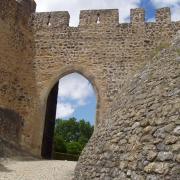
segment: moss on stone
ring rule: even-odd
[[[180,56],[180,49],[178,49],[180,48],[176,49],[177,54]]]
[[[151,59],[164,49],[166,49],[170,47],[170,43],[168,42],[161,42],[152,52],[150,55]]]

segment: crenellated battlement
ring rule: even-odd
[[[130,12],[130,22],[133,24],[140,24],[145,22],[145,10],[141,8],[137,8],[135,9],[131,9]]]
[[[119,13],[118,9],[106,9],[104,10],[84,10],[80,11],[80,16],[79,27],[83,27],[85,28],[98,26],[101,27],[105,26],[107,27],[118,26],[119,24]],[[49,12],[35,13],[35,26],[40,27],[46,28],[51,25],[51,28],[64,27],[68,27],[69,25],[70,14],[66,11],[60,11],[58,12]],[[149,23],[145,21],[145,10],[141,8],[137,8],[135,9],[131,9],[130,12],[130,21],[129,25],[136,26],[141,26],[146,23]],[[156,12],[155,23],[160,25],[163,26],[163,25],[171,23],[171,13],[170,8],[165,7],[167,8],[163,8],[156,10]]]
[[[34,0],[1,0],[0,3],[0,10],[1,8],[0,14],[0,18],[3,20],[8,22],[8,24],[21,22],[23,25],[28,24],[29,19],[32,13],[34,13],[36,8],[36,4]]]
[[[159,24],[169,24],[171,21],[171,12],[170,8],[166,7],[164,8],[158,9],[156,12],[156,23]]]
[[[88,26],[95,25],[103,25],[107,26],[118,25],[119,21],[119,14],[118,9],[109,10],[111,9],[107,10],[84,10],[80,12],[80,24],[78,25],[83,26],[85,26],[90,25]]]
[[[49,27],[56,28],[61,27],[65,27],[69,26],[69,22],[70,16],[68,12],[66,11],[61,11],[57,12],[50,12],[46,13],[48,12],[36,13],[35,15],[34,22],[38,28],[44,28]]]

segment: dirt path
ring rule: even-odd
[[[23,161],[7,160],[5,161],[0,161],[0,180],[71,180],[73,176],[73,173],[75,168],[76,162],[66,161],[53,161],[55,160],[49,161]]]

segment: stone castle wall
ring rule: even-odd
[[[171,39],[180,28],[180,22],[171,22],[170,9],[168,8],[163,8],[156,11],[156,22],[145,22],[145,13],[143,9],[135,9],[131,10],[131,22],[120,24],[119,21],[119,14],[118,10],[96,10],[80,11],[80,21],[78,27],[69,27],[69,16],[68,12],[57,12],[35,13],[34,18],[34,31],[36,42],[36,54],[34,62],[35,63],[36,79],[43,114],[45,114],[45,107],[48,95],[51,89],[58,80],[65,75],[72,72],[78,72],[88,78],[94,87],[97,95],[97,107],[96,124],[100,123],[105,124],[106,115],[111,110],[112,102],[114,101],[124,85],[128,82],[130,77],[137,73],[140,68],[146,64],[151,57],[155,54],[157,50],[168,46]],[[43,117],[40,121],[42,128],[44,122]],[[100,24],[96,22],[100,20]]]
[[[135,76],[130,78],[129,81],[116,97],[111,110],[112,110],[107,117],[109,123],[104,126],[98,126],[98,131],[95,131],[91,139],[81,156],[75,171],[75,179],[80,180],[88,179],[109,180],[117,180],[121,179],[126,180],[159,180],[161,179],[178,180],[180,176],[180,120],[180,64],[180,56],[179,52],[180,48],[180,34],[179,32],[178,37],[170,47],[160,52],[141,69]]]
[[[123,101],[123,89],[126,88],[133,76],[139,72],[159,50],[168,47],[172,38],[180,28],[180,22],[171,22],[170,8],[163,8],[156,11],[156,22],[145,22],[145,13],[143,9],[135,9],[131,10],[131,23],[119,23],[119,14],[118,10],[95,10],[81,11],[80,16],[80,22],[78,27],[69,27],[69,16],[68,12],[56,12],[34,13],[35,3],[31,0],[4,0],[0,2],[0,7],[3,11],[0,12],[0,20],[1,24],[0,31],[0,74],[0,113],[5,114],[12,111],[16,114],[16,120],[20,125],[20,127],[7,120],[10,126],[4,124],[5,120],[0,119],[0,123],[6,128],[5,131],[0,129],[0,136],[3,136],[5,132],[9,131],[7,127],[13,127],[18,130],[17,137],[11,136],[5,138],[13,141],[18,138],[18,142],[23,148],[36,155],[40,155],[44,126],[47,98],[50,92],[53,87],[61,77],[72,72],[77,72],[85,76],[92,84],[96,90],[97,98],[97,115],[96,126],[103,127],[101,132],[108,133],[104,129],[108,123],[116,122],[119,116],[112,112],[121,107],[121,101]],[[95,140],[91,139],[94,144],[100,141],[94,132]],[[81,159],[89,157],[87,153]],[[14,135],[14,130],[9,132]],[[10,119],[8,116],[3,119]]]
[[[32,27],[30,27],[29,20],[31,15],[35,10],[36,4],[32,1],[27,1],[23,0],[19,1],[11,0],[4,0],[0,2],[0,68],[0,133],[0,137],[9,141],[13,143],[22,145],[22,146],[30,149],[33,145],[32,137],[33,135],[33,130],[31,126],[32,121],[38,116],[36,112],[38,108],[35,101],[37,97],[36,91],[35,74],[33,71],[34,47],[34,39],[32,33]]]

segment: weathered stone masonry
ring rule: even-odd
[[[134,77],[130,78],[128,83],[122,89],[116,99],[107,118],[109,122],[106,126],[99,126],[81,156],[75,171],[76,175],[75,179],[81,180],[88,179],[126,180],[130,179],[135,180],[167,180],[179,180],[180,174],[180,104],[180,56],[179,52],[180,44],[180,32],[173,46],[165,50],[165,49],[154,58],[147,63]]]
[[[35,51],[34,46],[34,40],[32,32],[32,27],[29,26],[29,19],[31,15],[35,10],[36,4],[32,1],[21,1],[17,2],[14,0],[4,0],[0,2],[0,68],[0,124],[1,128],[0,135],[2,138],[6,138],[10,141],[20,144],[28,149],[32,149],[33,143],[33,127],[32,125],[34,120],[38,117],[37,94],[36,89],[35,74],[33,68],[33,63]],[[17,132],[19,138],[15,140],[14,132],[18,124],[19,124]],[[5,131],[9,133],[9,137],[3,135]],[[16,121],[10,118],[11,116],[16,117]],[[7,123],[5,126],[5,122]],[[6,128],[3,130],[1,129]]]
[[[105,10],[81,11],[80,16],[80,23],[78,27],[69,27],[69,13],[67,12],[36,13],[34,19],[34,29],[36,44],[35,70],[36,74],[36,81],[38,85],[38,90],[42,107],[46,104],[47,95],[56,82],[63,76],[71,72],[77,71],[89,79],[96,89],[98,102],[97,113],[97,124],[103,122],[103,125],[106,113],[108,113],[116,96],[121,89],[127,82],[128,78],[133,76],[144,64],[148,62],[148,59],[152,57],[155,50],[158,46],[167,46],[170,40],[180,27],[180,22],[170,22],[170,8],[164,8],[157,11],[156,16],[156,23],[147,23],[144,21],[145,17],[144,9],[137,9],[131,10],[131,23],[119,24],[119,17],[118,10]],[[100,24],[96,24],[99,16]]]
[[[69,16],[68,12],[57,12],[35,13],[35,4],[33,0],[1,0],[0,5],[0,109],[0,124],[4,124],[5,130],[0,130],[0,136],[5,139],[18,143],[22,148],[36,155],[40,155],[44,126],[47,99],[51,90],[60,78],[69,73],[74,72],[78,72],[88,78],[96,90],[97,96],[97,117],[96,124],[98,127],[93,136],[89,144],[83,153],[76,171],[76,179],[125,179],[137,177],[136,179],[145,178],[153,179],[172,177],[169,172],[163,169],[177,168],[178,151],[179,143],[178,136],[173,134],[175,128],[178,128],[179,116],[177,108],[179,104],[178,95],[174,96],[171,108],[169,103],[170,99],[163,98],[163,91],[152,92],[156,94],[157,98],[149,97],[153,88],[155,83],[158,88],[163,88],[157,84],[165,81],[168,89],[172,82],[177,85],[179,80],[178,69],[179,64],[167,60],[159,61],[152,63],[152,77],[149,75],[149,82],[139,82],[138,78],[133,78],[145,68],[144,73],[141,74],[142,78],[146,77],[146,68],[151,62],[152,57],[156,55],[158,51],[169,47],[172,39],[180,28],[180,21],[172,23],[169,8],[163,8],[156,11],[156,22],[145,22],[145,13],[143,9],[135,9],[131,10],[131,22],[127,23],[119,24],[119,14],[118,10],[97,10],[81,11],[80,16],[80,22],[78,27],[69,27]],[[166,149],[165,138],[168,142],[169,135],[173,135],[175,146],[176,150]],[[16,114],[16,120],[12,121],[8,120],[9,115],[5,115],[7,111]],[[170,118],[166,114],[166,108],[170,108],[174,113],[174,120]],[[169,160],[169,159],[162,160],[169,152],[170,165],[168,163],[156,164],[157,162]],[[153,144],[154,139],[149,137],[151,133],[155,133],[157,137],[157,146]],[[165,126],[173,126],[165,133],[158,133]],[[17,130],[17,137],[14,136],[14,131],[7,129],[14,126]],[[140,139],[144,131],[147,131],[148,137],[144,135],[144,141]],[[5,125],[1,113],[10,125],[10,126]],[[162,59],[172,59],[170,56],[162,55]],[[149,116],[154,113],[158,115],[150,118]],[[151,110],[151,104],[155,104],[153,110]],[[3,134],[8,131],[9,137]],[[151,121],[155,123],[147,127]],[[160,171],[161,175],[157,175],[156,171]],[[158,166],[160,169],[152,171]],[[152,160],[155,164],[149,164]],[[170,172],[175,176],[176,172]],[[134,129],[127,129],[131,127],[132,125]],[[173,52],[172,57],[176,58]],[[98,19],[101,23],[96,23]],[[158,112],[158,107],[162,109]],[[138,102],[140,105],[133,104]],[[134,142],[137,142],[137,148]],[[176,77],[173,73],[177,73]]]

